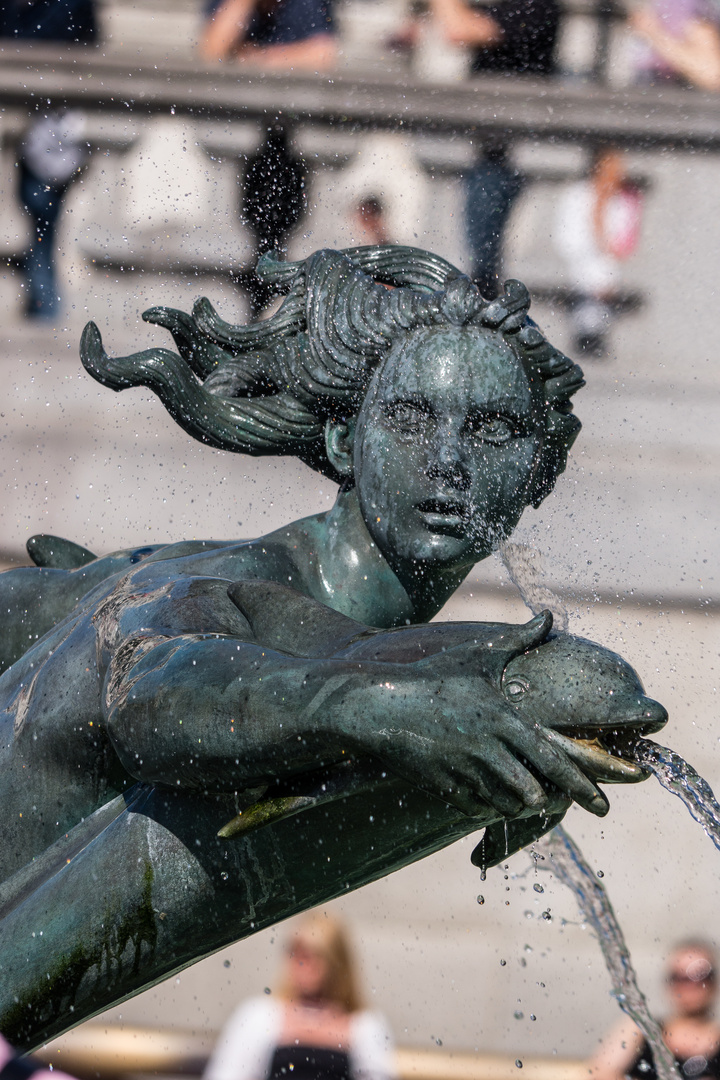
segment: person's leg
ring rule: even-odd
[[[38,179],[22,162],[20,168],[20,200],[33,220],[33,236],[25,257],[25,268],[27,288],[26,314],[31,317],[51,317],[57,313],[60,300],[56,280],[54,265],[54,250],[56,226],[62,199],[67,185],[55,186]]]
[[[579,294],[572,302],[569,307],[574,347],[577,351],[589,356],[602,357],[607,353],[607,336],[610,325],[610,309],[604,301],[590,294]]]
[[[473,263],[472,274],[484,297],[493,298],[497,295],[502,264],[502,247],[505,228],[511,209],[522,187],[523,179],[519,173],[507,160],[504,152],[490,153],[477,163],[468,175],[466,181],[466,233]]]

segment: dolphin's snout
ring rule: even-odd
[[[653,701],[652,698],[647,698],[644,702],[645,707],[642,716],[644,733],[651,734],[665,727],[667,723],[667,711],[664,705],[657,701]]]
[[[667,710],[658,702],[649,698],[642,698],[640,713],[634,712],[623,721],[623,726],[634,726],[641,734],[646,735],[655,733],[663,728],[667,722],[668,718]]]

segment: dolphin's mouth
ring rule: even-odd
[[[639,723],[638,725],[575,736],[552,731],[552,738],[583,771],[596,782],[611,783],[637,783],[647,778],[651,773],[635,760],[636,747],[638,739],[656,729],[656,725]]]

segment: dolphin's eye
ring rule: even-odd
[[[503,690],[507,698],[511,701],[516,702],[520,700],[528,690],[529,686],[526,681],[514,676],[503,684]]]

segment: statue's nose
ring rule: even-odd
[[[431,478],[444,480],[460,490],[467,490],[470,482],[470,474],[467,466],[466,453],[461,436],[459,426],[452,421],[448,423],[438,425],[436,445],[434,449],[433,460],[428,471]]]

